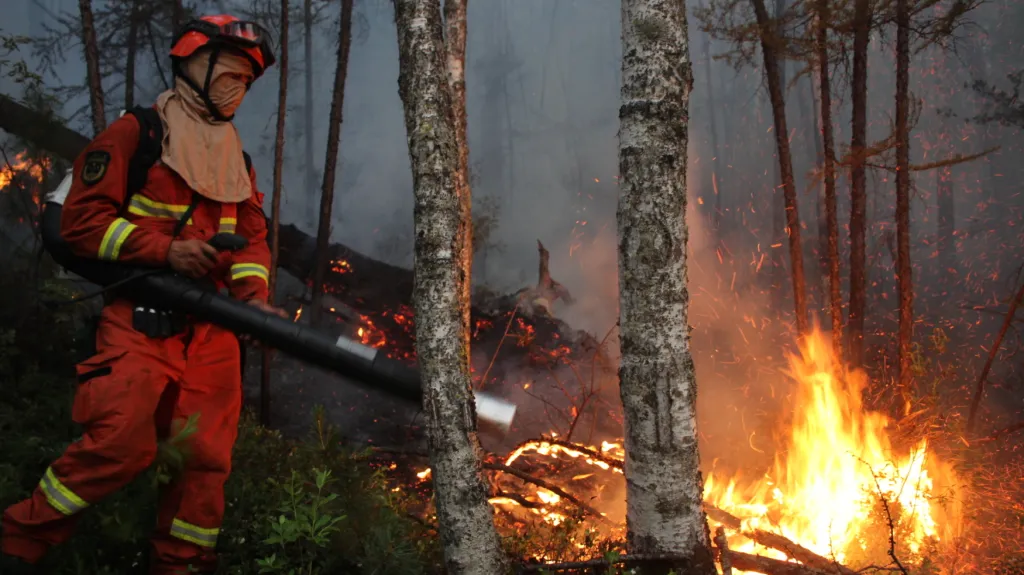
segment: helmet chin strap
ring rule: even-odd
[[[220,47],[215,47],[210,55],[208,67],[203,87],[201,88],[186,74],[182,70],[179,62],[175,61],[173,66],[175,75],[184,80],[186,84],[196,92],[200,97],[213,118],[222,122],[229,122],[234,118],[234,114],[225,117],[210,98],[209,91],[211,85],[214,68],[221,51]]]

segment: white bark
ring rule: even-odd
[[[469,220],[463,212],[463,194],[468,193],[468,186],[460,184],[460,163],[455,118],[447,75],[439,0],[395,0],[400,59],[399,88],[404,107],[415,194],[415,246],[413,298],[416,317],[416,348],[424,385],[424,399],[436,504],[447,570],[449,574],[497,575],[505,572],[507,567],[493,522],[494,511],[487,501],[487,488],[482,475],[479,444],[470,392],[468,300],[464,295],[469,278],[467,263]]]
[[[465,77],[465,62],[467,35],[467,0],[444,0],[445,41],[446,55],[446,70],[455,121],[455,136],[458,153],[458,164],[457,183],[459,187],[461,217],[470,223],[465,240],[467,245],[460,263],[467,278],[472,278],[473,236],[471,194],[467,124]],[[469,302],[471,298],[471,281],[464,281],[462,288],[463,297]],[[469,306],[464,310],[467,315],[465,322],[469,324]]]
[[[620,383],[625,419],[628,548],[631,554],[676,555],[684,560],[643,566],[648,573],[664,573],[673,567],[677,573],[715,574],[706,520],[702,507],[702,479],[698,467],[695,372],[689,346],[687,271],[686,178],[688,103],[692,79],[684,3],[679,0],[622,0],[623,51],[619,146],[620,196],[618,210],[621,350]]]

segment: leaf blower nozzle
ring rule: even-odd
[[[422,403],[422,384],[419,370],[387,357],[376,349],[343,337],[336,340],[311,328],[268,313],[203,287],[196,282],[169,271],[165,272],[76,256],[62,238],[60,232],[62,206],[70,186],[69,177],[48,197],[44,206],[40,224],[44,246],[56,262],[68,270],[100,286],[119,285],[120,293],[139,303],[146,303],[192,315],[242,335],[246,335],[296,358],[342,375],[368,388],[380,390],[417,404]],[[516,405],[490,394],[476,392],[475,399],[477,417],[480,424],[503,433],[508,432],[516,412]],[[240,249],[239,236],[216,238],[216,243],[226,249]]]

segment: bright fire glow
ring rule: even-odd
[[[936,541],[946,535],[937,522],[942,511],[933,500],[934,474],[941,474],[940,479],[951,479],[951,471],[929,454],[926,440],[921,440],[903,457],[895,455],[886,428],[890,420],[883,414],[865,411],[861,395],[868,381],[862,372],[851,372],[835,363],[828,338],[816,329],[801,347],[801,354],[790,356],[788,375],[796,382],[792,424],[786,444],[777,451],[773,474],[752,485],[741,486],[734,480],[723,481],[709,475],[705,488],[705,501],[744,520],[742,530],[757,529],[779,533],[822,556],[855,563],[872,554],[871,545],[881,537],[888,541],[888,526],[881,498],[886,500],[899,539],[915,557],[929,541]],[[732,549],[786,559],[783,554],[764,549],[737,534]]]
[[[887,416],[867,410],[861,398],[868,381],[863,373],[848,370],[834,360],[828,336],[815,329],[806,339],[798,355],[789,355],[787,375],[795,383],[791,405],[793,418],[777,449],[772,471],[754,483],[708,475],[704,495],[712,528],[719,527],[711,506],[739,518],[741,525],[724,525],[732,550],[784,560],[795,559],[747,538],[757,531],[779,534],[818,555],[853,567],[888,563],[889,526],[885,508],[892,520],[900,558],[914,564],[924,557],[928,546],[955,537],[960,514],[941,505],[937,493],[956,496],[949,491],[956,482],[950,466],[937,459],[923,438],[900,455],[889,433]],[[565,487],[572,491],[572,483],[602,473],[622,477],[623,445],[604,441],[600,447],[561,442],[553,434],[549,440],[525,442],[504,458],[504,465],[511,467],[525,455],[537,462],[554,459],[586,465],[595,472],[575,474]],[[516,515],[528,511],[554,526],[563,522],[572,506],[556,494],[538,485],[524,485],[519,494],[499,493],[489,501],[500,510]],[[417,473],[421,481],[430,477],[429,469]],[[608,532],[622,535],[622,524]]]
[[[37,162],[31,159],[25,151],[17,154],[11,163],[3,162],[0,166],[0,189],[4,188],[9,185],[18,174],[27,173],[34,181],[42,182],[44,178],[45,173],[49,168],[49,158],[43,158],[41,162]]]

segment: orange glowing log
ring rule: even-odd
[[[737,531],[743,536],[761,545],[780,551],[788,557],[795,559],[810,567],[829,571],[834,575],[856,575],[855,571],[839,565],[832,560],[821,556],[779,534],[758,529],[745,528],[741,519],[706,502],[704,504],[705,512],[710,520],[723,525],[731,530]],[[756,570],[734,565],[738,569],[743,571]]]
[[[836,565],[830,570],[819,569],[800,564],[730,550],[726,552],[733,569],[740,571],[760,573],[767,575],[834,575],[840,566]],[[854,572],[843,567],[846,572]]]

